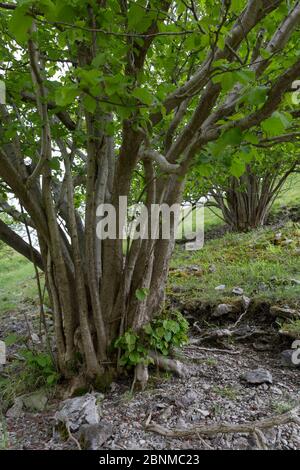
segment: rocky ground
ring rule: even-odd
[[[225,352],[216,350],[216,345],[192,345],[185,347],[180,356],[180,360],[186,364],[187,376],[183,378],[171,376],[155,370],[145,392],[130,393],[130,380],[112,384],[109,392],[104,395],[98,394],[92,395],[91,412],[93,416],[88,422],[96,427],[81,428],[77,432],[78,425],[71,426],[72,437],[57,431],[57,411],[64,405],[52,395],[46,404],[38,398],[42,411],[36,412],[22,408],[18,409],[18,400],[14,410],[9,410],[2,424],[2,441],[7,449],[76,449],[83,429],[88,441],[88,446],[106,449],[254,449],[259,445],[253,434],[218,434],[208,438],[197,433],[187,438],[172,438],[163,436],[146,428],[154,423],[169,429],[187,429],[197,425],[224,423],[239,424],[285,413],[294,408],[300,401],[300,376],[299,369],[284,366],[277,345],[269,351],[256,351],[251,343],[228,342]],[[282,426],[272,427],[264,432],[264,446],[273,449],[300,449],[300,425],[291,422]],[[11,315],[1,321],[1,334],[6,330],[22,332],[24,323],[19,315]],[[254,381],[263,383],[250,384],[253,378],[249,373],[263,368],[263,372],[254,375]],[[83,404],[86,397],[80,398]],[[99,441],[94,442],[96,434]],[[75,421],[81,418],[76,415]]]

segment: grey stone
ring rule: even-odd
[[[282,240],[282,245],[286,245],[285,246],[289,245],[293,243],[293,239],[287,239],[283,241]]]
[[[112,424],[105,420],[103,420],[97,424],[85,424],[80,427],[79,434],[79,438],[83,449],[88,450],[96,450],[100,449],[107,440],[112,436],[113,428]]]
[[[209,416],[210,415],[210,411],[202,409],[200,409],[198,410],[201,415],[205,418]]]
[[[34,344],[39,345],[41,342],[39,337],[36,333],[32,333],[31,335],[31,339],[33,343]]]
[[[244,309],[246,310],[248,309],[251,302],[251,299],[248,297],[244,295],[242,297],[242,304]]]
[[[297,354],[296,350],[285,350],[280,353],[280,361],[282,366],[293,368],[300,368],[300,364],[295,364],[293,360],[293,356],[296,352]]]
[[[231,312],[232,312],[233,307],[229,304],[219,304],[216,308],[212,315],[212,317],[217,318],[227,315]]]
[[[100,420],[100,414],[101,414],[99,405],[97,402],[97,395],[91,394],[86,395],[65,400],[62,404],[61,408],[55,415],[55,420],[57,424],[62,423],[67,424],[71,431],[77,431],[82,425],[87,424],[92,425],[99,424]]]
[[[40,412],[44,411],[48,401],[48,397],[42,392],[34,392],[34,393],[23,396],[19,398],[22,400],[24,408],[32,412]]]
[[[264,384],[271,384],[273,383],[273,379],[272,374],[268,371],[264,369],[258,368],[258,369],[250,371],[244,374],[242,378],[249,384],[257,385]]]
[[[21,398],[16,398],[13,406],[7,411],[6,416],[8,418],[18,419],[24,415],[23,404],[23,402]]]
[[[234,445],[237,449],[242,450],[246,450],[250,448],[250,445],[248,439],[245,437],[240,437],[234,440]]]
[[[186,394],[186,395],[181,398],[178,402],[178,404],[185,406],[189,406],[196,402],[198,400],[198,396],[197,393],[191,390],[189,390]]]
[[[296,318],[300,316],[298,311],[294,309],[292,309],[286,306],[283,307],[279,306],[272,306],[270,309],[270,314],[275,317],[280,317],[288,319],[292,318]]]
[[[202,389],[207,392],[208,391],[211,389],[211,385],[205,383],[203,384],[202,385]]]
[[[221,291],[226,289],[226,285],[220,285],[216,287],[215,288],[216,291]]]
[[[261,291],[265,292],[266,291],[268,290],[268,287],[266,283],[260,283],[258,286],[258,290]]]
[[[197,265],[190,265],[188,268],[189,271],[196,272],[200,272],[202,271],[201,267],[200,267]]]
[[[187,424],[185,420],[181,417],[177,420],[177,424],[178,428],[186,428],[187,426]]]
[[[234,287],[232,291],[233,294],[238,295],[243,295],[244,291],[242,288],[238,287]]]

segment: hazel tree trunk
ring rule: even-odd
[[[239,178],[231,177],[228,181],[228,185],[218,188],[213,188],[212,193],[215,203],[212,204],[221,210],[224,221],[233,231],[242,232],[264,226],[268,218],[270,211],[275,200],[288,178],[298,166],[298,159],[291,163],[290,167],[279,176],[280,170],[272,169],[261,175],[254,173],[249,164],[244,175]]]

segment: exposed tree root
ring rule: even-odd
[[[184,429],[180,428],[176,429],[169,429],[158,424],[154,423],[150,423],[145,426],[146,430],[154,432],[166,437],[175,438],[191,437],[192,436],[205,436],[209,437],[217,434],[242,433],[248,433],[253,434],[259,448],[266,449],[266,440],[263,431],[270,428],[291,423],[294,423],[300,426],[300,419],[297,414],[300,409],[300,404],[299,404],[290,411],[286,413],[255,421],[240,424],[222,423],[218,424],[194,426],[190,428]]]
[[[233,355],[237,355],[241,353],[240,351],[227,349],[215,348],[211,348],[201,347],[194,344],[193,344],[186,346],[185,349],[194,349],[200,351],[215,353],[220,353]]]
[[[144,364],[138,364],[135,368],[134,378],[131,389],[131,392],[133,392],[137,383],[143,392],[149,379],[148,366]]]
[[[166,370],[164,371],[172,372],[179,376],[180,377],[186,377],[187,374],[186,367],[184,364],[177,360],[168,358],[160,355],[154,352],[150,352],[150,356],[153,360],[155,365],[161,369]]]
[[[74,436],[71,432],[70,429],[69,424],[67,423],[65,423],[65,425],[68,435],[69,439],[71,439],[76,445],[78,449],[79,450],[81,451],[82,450],[81,446],[79,442]]]
[[[201,344],[204,342],[209,342],[213,341],[221,343],[225,339],[233,337],[238,340],[243,340],[248,339],[254,336],[271,336],[272,334],[264,330],[258,329],[253,329],[253,330],[249,328],[249,331],[242,327],[235,329],[225,328],[227,329],[216,328],[204,333],[198,328],[200,333],[201,333],[200,337],[195,340],[191,343],[195,345]]]
[[[153,361],[155,366],[165,371],[174,373],[180,377],[186,377],[188,373],[187,368],[184,364],[177,360],[165,357],[156,353],[152,351],[149,354]],[[138,364],[135,369],[134,377],[131,389],[132,393],[134,391],[135,387],[137,387],[142,390],[144,390],[149,379],[148,366],[143,364]]]

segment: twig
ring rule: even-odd
[[[54,366],[57,367],[56,361],[52,351],[46,319],[44,307],[44,302],[45,288],[43,293],[42,289],[37,265],[35,261],[33,247],[32,240],[27,220],[24,209],[20,202],[21,214],[22,214],[29,245],[30,247],[32,262],[34,267],[37,286],[38,290],[40,311],[40,319],[44,326],[46,338],[47,347]]]
[[[69,424],[67,422],[65,423],[66,429],[68,433],[69,438],[74,441],[78,449],[78,450],[82,450],[82,449],[79,442],[72,434],[70,430]]]
[[[198,433],[197,436],[199,440],[204,446],[210,450],[213,450],[213,447],[211,447]]]

